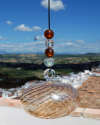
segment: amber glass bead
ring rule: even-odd
[[[54,32],[51,30],[46,30],[44,33],[45,38],[50,39],[52,39],[54,35]]]
[[[50,48],[47,48],[45,51],[45,55],[50,58],[51,57],[54,55],[54,50]]]

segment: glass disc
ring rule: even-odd
[[[52,58],[47,58],[44,60],[44,64],[48,67],[52,67],[54,64],[54,59]]]
[[[45,79],[49,80],[53,80],[52,79],[55,75],[55,71],[52,69],[46,69],[43,74]],[[48,75],[49,71],[50,72],[52,76],[50,78]]]

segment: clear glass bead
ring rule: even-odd
[[[45,58],[44,63],[47,67],[52,67],[54,64],[54,59],[52,58]]]
[[[47,39],[45,42],[45,46],[48,48],[50,48],[54,47],[54,41],[51,39]]]
[[[52,69],[46,69],[43,74],[45,79],[48,81],[52,81],[52,80],[55,75],[55,71]],[[49,78],[48,73],[51,73],[52,77],[51,75]]]

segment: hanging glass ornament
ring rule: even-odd
[[[50,30],[46,30],[44,33],[45,38],[50,39],[52,39],[54,35],[54,32],[53,31],[49,29]]]
[[[46,119],[53,119],[63,117],[68,115],[75,110],[78,106],[79,97],[77,92],[75,88],[72,86],[68,84],[63,83],[59,83],[55,81],[53,81],[53,77],[55,76],[55,71],[52,69],[46,69],[43,74],[46,81],[38,84],[38,83],[34,85],[30,85],[29,87],[24,90],[21,96],[21,99],[20,99],[23,109],[29,114],[36,117]],[[47,67],[50,66],[52,66],[54,61],[53,62],[53,58],[51,62],[50,61],[51,58],[54,54],[54,52],[52,48],[54,46],[54,42],[50,43],[51,42],[54,35],[54,33],[51,29],[50,31],[50,0],[48,0],[48,8],[49,26],[49,30],[46,30],[44,33],[44,35],[47,39],[45,44],[47,48],[45,51],[45,55],[48,57],[44,62]],[[47,75],[50,73],[51,73],[51,76]],[[49,39],[51,40],[48,40]]]
[[[43,74],[45,79],[48,80],[52,80],[52,79],[55,75],[55,71],[52,69],[46,69]],[[50,72],[52,76],[49,77],[48,74]]]
[[[47,48],[45,51],[45,55],[49,58],[53,56],[54,54],[54,50],[50,48]]]
[[[51,81],[49,81],[39,84],[32,85],[26,89],[24,91],[21,97],[21,101],[23,109],[29,114],[36,117],[46,119],[53,119],[63,117],[70,114],[70,113],[76,109],[78,105],[77,106],[78,100],[78,95],[75,89],[75,88],[70,85],[62,83],[59,83]]]
[[[54,59],[52,58],[47,58],[44,60],[44,64],[48,67],[52,67],[54,64]]]
[[[45,42],[45,46],[48,48],[50,48],[54,47],[54,41],[51,39],[47,39]]]

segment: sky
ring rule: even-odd
[[[51,39],[53,40],[55,44],[53,48],[54,52],[57,53],[79,53],[81,54],[93,52],[94,53],[100,53],[100,4],[100,0],[50,0],[50,28],[54,33],[54,37]],[[44,36],[44,31],[48,29],[49,29],[48,24],[48,0],[0,0],[0,51],[5,51],[9,53],[12,52],[18,52],[25,53],[32,52],[30,53],[39,52],[45,52],[46,47],[45,44],[46,39]],[[37,39],[35,42],[34,39],[35,35]]]

